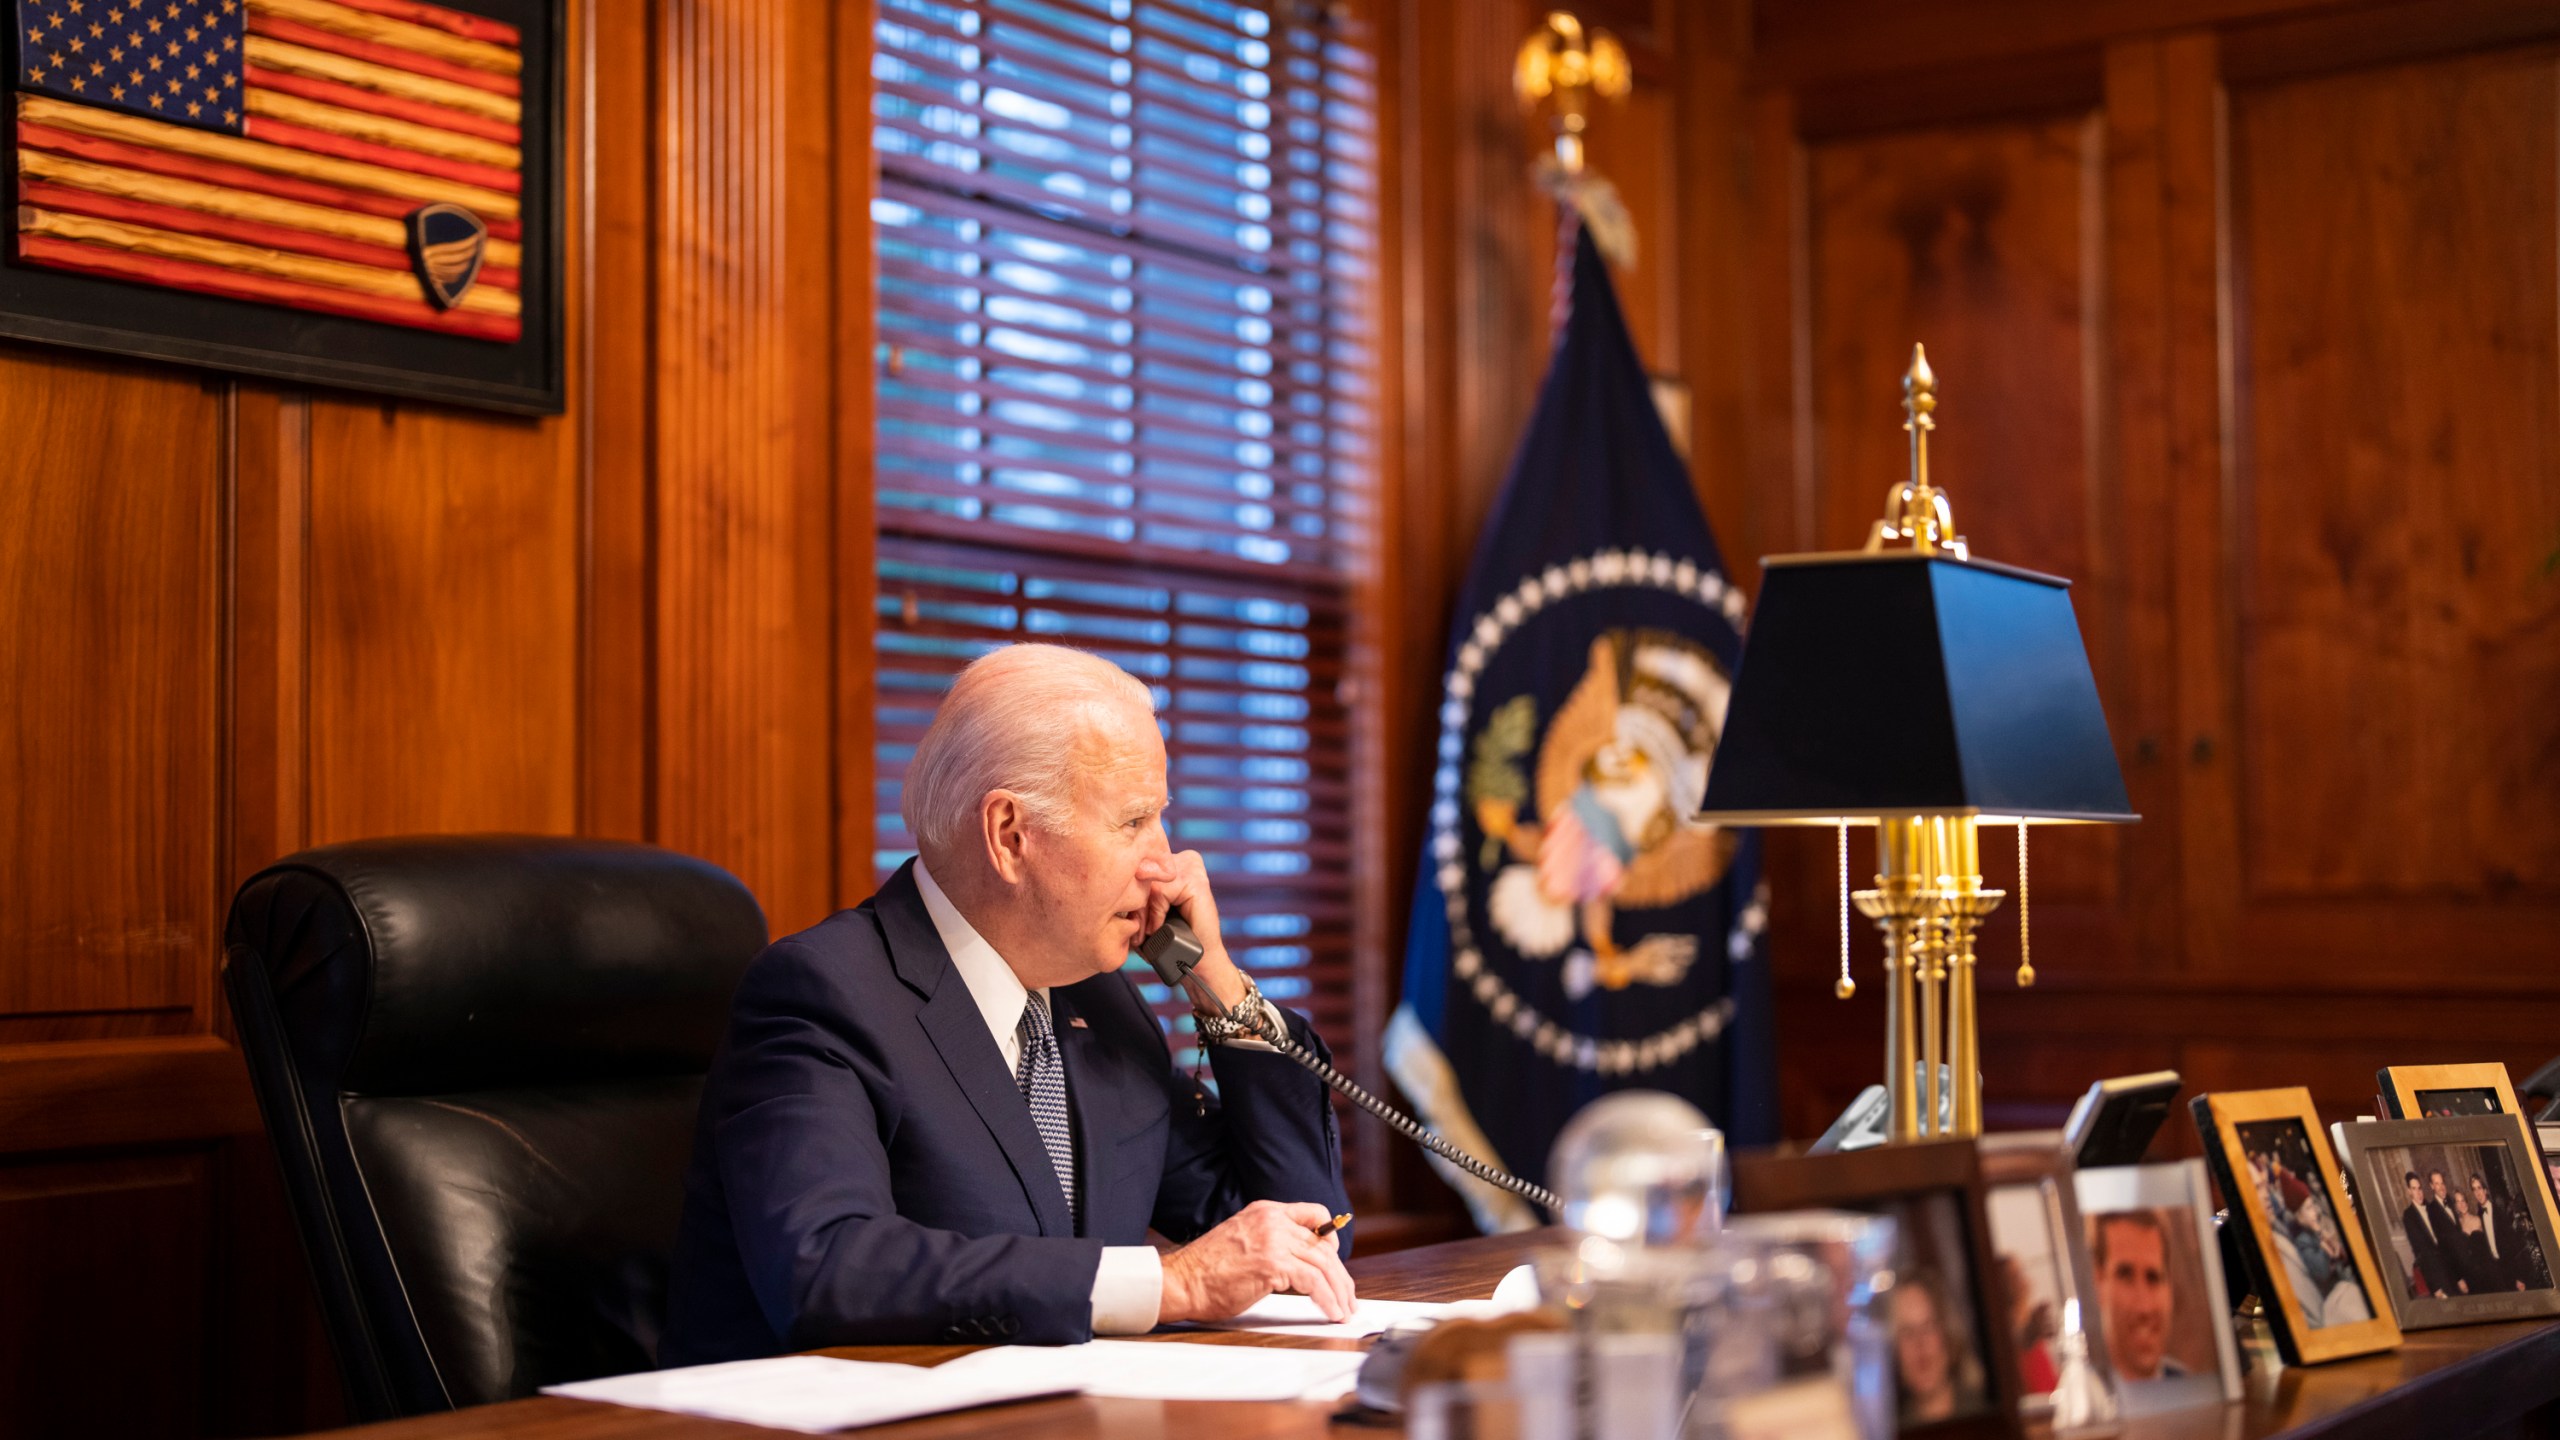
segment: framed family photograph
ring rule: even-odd
[[[2136,1415],[2240,1399],[2243,1379],[2231,1319],[2232,1307],[2213,1226],[2211,1194],[2203,1161],[2189,1161],[2079,1171],[2074,1182],[2094,1281],[2094,1307],[2129,1414]]]
[[[2018,1437],[2022,1391],[2001,1310],[1980,1165],[1974,1141],[1952,1140],[1819,1155],[1743,1155],[1733,1160],[1733,1209],[1744,1215],[1823,1207],[1890,1217],[1896,1221],[1895,1285],[1887,1295],[1897,1434],[1904,1437]]]
[[[2384,1288],[2400,1326],[2409,1329],[2560,1314],[2560,1289],[2554,1285],[2555,1221],[2536,1172],[2544,1164],[2537,1145],[2529,1148],[2510,1116],[2489,1115],[2371,1122],[2346,1128],[2345,1141],[2365,1229],[2388,1277]]]
[[[2505,1066],[2497,1062],[2450,1065],[2386,1067],[2378,1073],[2378,1097],[2386,1119],[2419,1119],[2470,1116],[2511,1116],[2519,1127],[2530,1133],[2532,1128]],[[2537,1178],[2547,1206],[2560,1207],[2560,1185],[2546,1174]]]
[[[2504,1064],[2474,1064],[2385,1067],[2377,1075],[2378,1093],[2384,1118],[2405,1119],[2521,1114],[2521,1108]]]
[[[2547,1182],[2555,1194],[2560,1194],[2560,1124],[2539,1124],[2535,1127],[2539,1151]]]
[[[2073,1151],[2060,1131],[1984,1136],[1979,1141],[1988,1225],[1995,1259],[1994,1316],[2006,1326],[2019,1373],[2023,1412],[2032,1416],[2050,1411],[2065,1368],[2077,1353],[2081,1363],[2105,1373],[2112,1367],[2094,1302],[2094,1286],[2073,1183]]]
[[[2198,1096],[2190,1105],[2211,1170],[2229,1211],[2227,1224],[2242,1226],[2239,1248],[2251,1268],[2250,1282],[2264,1309],[2280,1354],[2288,1364],[2312,1363],[2396,1348],[2401,1338],[2363,1231],[2352,1223],[2342,1180],[2330,1147],[2321,1143],[2320,1124],[2308,1089],[2294,1088]]]

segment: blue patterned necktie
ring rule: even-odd
[[[1049,1156],[1071,1217],[1078,1212],[1070,1117],[1061,1057],[1050,1012],[1039,995],[1028,996],[1018,1028],[1021,1049],[1016,1078]]]

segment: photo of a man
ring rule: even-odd
[[[2403,1173],[2406,1202],[2401,1215],[2402,1232],[2410,1251],[2410,1264],[2418,1280],[2413,1293],[2439,1295],[2454,1293],[2449,1251],[2457,1237],[2439,1227],[2435,1210],[2422,1179],[2414,1170]]]
[[[2550,1287],[2551,1282],[2545,1258],[2539,1252],[2531,1222],[2520,1206],[2501,1194],[2494,1194],[2484,1175],[2475,1172],[2469,1179],[2469,1187],[2477,1213],[2486,1261],[2481,1271],[2485,1289],[2519,1292]]]
[[[2426,1177],[2427,1200],[2426,1207],[2431,1218],[2440,1228],[2437,1233],[2443,1235],[2447,1256],[2446,1266],[2449,1285],[2441,1294],[2467,1294],[2473,1292],[2471,1247],[2464,1235],[2446,1174],[2441,1168],[2431,1168]]]
[[[2114,1366],[2120,1379],[2134,1381],[2188,1374],[2187,1366],[2165,1351],[2175,1302],[2169,1271],[2167,1229],[2156,1211],[2129,1211],[2092,1218],[2092,1255],[2104,1328]]]
[[[2135,1208],[2086,1213],[2083,1220],[2094,1275],[2094,1300],[2111,1367],[2127,1387],[2216,1373],[2217,1353],[2208,1283],[2193,1216],[2177,1208]]]
[[[2237,1399],[2241,1393],[2239,1359],[2228,1319],[2230,1308],[2211,1221],[2213,1202],[2202,1162],[2082,1169],[2075,1182],[2090,1289],[2084,1315],[2093,1331],[2092,1355],[2116,1376],[2127,1416],[2140,1416]]]

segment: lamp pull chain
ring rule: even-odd
[[[2021,959],[2017,974],[2017,983],[2023,988],[2032,986],[2035,982],[2035,972],[2030,960],[2029,933],[2028,826],[2022,816],[2017,825]]]
[[[1834,995],[1845,1000],[1852,996],[1856,989],[1850,966],[1850,901],[1848,847],[1848,825],[1844,822],[1838,826],[1839,926],[1840,947],[1839,958],[1840,967]]]

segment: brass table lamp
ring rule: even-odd
[[[1938,398],[1925,354],[1917,345],[1903,389],[1912,466],[1860,551],[1770,556],[1699,817],[1718,824],[1838,826],[1843,902],[1848,898],[1846,826],[1877,825],[1879,874],[1854,902],[1885,936],[1889,1137],[1893,1142],[1981,1133],[1982,1109],[1974,978],[1976,930],[2006,895],[1981,883],[1980,826],[2019,826],[2023,984],[2033,983],[2023,944],[2027,824],[2134,822],[2064,580],[1979,559],[1955,530],[1946,494],[1929,480],[1927,442]],[[1844,904],[1840,996],[1851,994]],[[1941,1063],[1950,1071],[1951,1097],[1939,1095]]]

